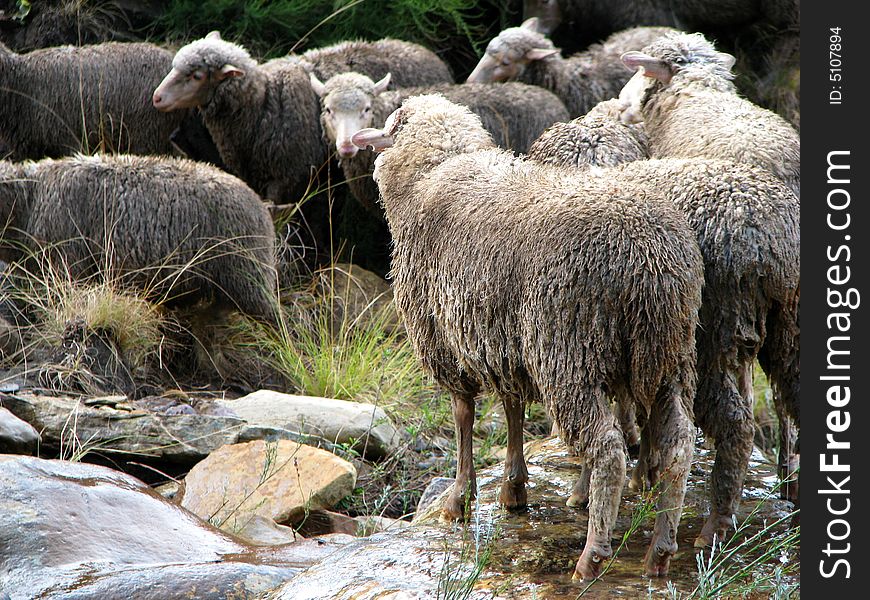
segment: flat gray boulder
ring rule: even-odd
[[[105,453],[117,452],[130,453],[184,463],[192,463],[200,460],[223,445],[235,443],[246,424],[240,417],[206,414],[160,414],[134,406],[123,396],[110,396],[102,398],[77,398],[66,396],[43,396],[28,392],[12,394],[0,393],[0,402],[17,417],[33,426],[42,436],[42,444],[54,450],[62,450],[67,457],[90,447]],[[80,447],[74,447],[72,440],[77,440]]]
[[[380,459],[398,450],[401,442],[401,435],[383,409],[370,404],[316,397],[292,395],[266,390],[260,390],[236,400],[218,400],[217,402],[231,410],[253,426],[280,428],[324,439],[334,444],[350,444],[369,459]]]

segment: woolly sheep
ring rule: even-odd
[[[626,124],[619,120],[623,105],[619,99],[611,99],[598,104],[584,116],[565,123],[556,123],[546,129],[529,149],[529,157],[547,164],[580,167],[590,165],[608,167],[624,163],[648,158],[648,141],[643,124]]]
[[[620,63],[620,56],[627,51],[643,48],[672,29],[660,27],[640,27],[613,34],[604,43],[595,45],[583,52],[564,59],[550,40],[536,30],[537,19],[529,19],[520,26],[507,29],[490,41],[484,55],[468,78],[469,82],[493,82],[515,80],[543,87],[555,93],[564,103],[572,117],[583,115],[599,101],[615,97],[629,79]]]
[[[761,166],[775,174],[800,197],[800,138],[796,130],[781,117],[738,96],[733,85],[731,68],[735,60],[731,55],[719,52],[700,34],[673,33],[659,39],[640,51],[627,52],[621,60],[632,70],[642,67],[627,86],[634,91],[626,100],[629,104],[624,113],[627,122],[643,119],[650,142],[651,157],[717,158]]]
[[[202,299],[213,300],[217,306],[233,307],[255,318],[274,323],[276,281],[274,251],[275,233],[268,212],[258,196],[240,180],[211,166],[179,158],[96,155],[19,163],[0,161],[0,218],[5,227],[0,257],[6,261],[27,258],[26,248],[49,247],[76,278],[84,278],[110,267],[110,275],[168,304],[191,304]]]
[[[682,215],[657,196],[601,179],[591,184],[565,170],[531,164],[497,148],[476,115],[436,94],[411,97],[389,117],[383,130],[367,129],[354,135],[354,143],[382,151],[374,170],[394,243],[392,269],[395,299],[420,361],[451,394],[457,431],[457,480],[444,508],[444,517],[461,517],[465,496],[475,494],[471,441],[475,397],[484,387],[495,391],[503,400],[508,426],[508,448],[500,501],[509,508],[525,506],[527,473],[522,448],[524,404],[543,400],[566,438],[592,465],[592,485],[586,546],[576,565],[575,577],[598,577],[605,558],[612,556],[611,537],[625,475],[625,444],[607,397],[608,393],[638,402],[648,412],[654,450],[666,467],[654,534],[646,560],[646,572],[663,576],[676,549],[676,533],[694,441],[691,401],[694,390],[694,337],[703,275],[698,246]]]
[[[380,80],[390,73],[392,87],[426,86],[441,83],[452,83],[453,79],[447,66],[435,53],[420,45],[400,40],[386,38],[375,42],[357,41],[347,41],[325,47],[309,50],[298,57],[309,72],[314,74],[319,80],[324,81],[340,73],[355,72],[363,74],[374,80]]]
[[[604,2],[597,0],[524,0],[523,19],[538,17],[538,30],[547,35],[567,53],[572,53],[619,30],[640,25],[674,26],[687,31],[698,31],[717,39],[723,48],[737,57],[738,89],[753,101],[780,114],[800,130],[800,69],[799,58],[800,0],[730,0],[726,2],[687,0],[619,0]]]
[[[553,94],[543,89],[518,83],[442,85],[408,88],[386,91],[391,79],[390,73],[376,83],[360,73],[342,73],[323,83],[312,73],[310,83],[322,102],[321,123],[328,141],[334,145],[351,192],[368,209],[382,218],[382,210],[377,206],[378,190],[370,176],[374,167],[375,154],[367,151],[360,152],[350,139],[355,132],[368,127],[374,122],[383,122],[407,97],[424,93],[439,92],[452,101],[468,106],[482,121],[499,146],[523,153],[546,127],[557,121],[567,120],[568,113],[561,101]]]
[[[212,32],[202,39],[194,41],[178,50],[172,62],[172,68],[154,91],[152,100],[155,108],[164,112],[199,107],[206,125],[228,170],[246,182],[264,199],[280,205],[298,203],[304,198],[317,178],[317,171],[328,161],[328,150],[322,139],[318,121],[320,110],[318,98],[311,89],[306,71],[297,61],[278,59],[259,65],[242,46],[220,39],[219,32]],[[309,230],[301,232],[303,242],[314,245],[314,263],[319,260],[318,255],[328,248],[328,206],[320,199],[316,198],[301,206],[301,217]]]
[[[72,46],[52,47],[19,55],[0,43],[0,138],[12,151],[12,158],[17,160],[56,157],[100,149],[108,151],[141,154],[171,154],[170,135],[178,126],[185,114],[161,115],[149,103],[151,91],[165,73],[172,61],[172,53],[149,43],[108,43],[78,47]]]
[[[712,511],[695,543],[699,546],[711,545],[714,533],[721,541],[735,514],[751,452],[754,436],[752,374],[754,360],[758,358],[770,380],[785,442],[790,432],[786,412],[799,423],[799,323],[798,318],[800,266],[799,201],[789,189],[769,172],[754,166],[715,160],[691,159],[640,160],[602,171],[593,167],[617,164],[612,157],[633,160],[637,147],[632,126],[619,122],[617,111],[610,111],[607,118],[598,110],[593,123],[609,118],[613,123],[607,128],[589,126],[580,118],[570,128],[550,129],[531,147],[529,158],[550,164],[583,168],[588,177],[610,176],[637,186],[651,186],[665,194],[686,216],[695,233],[704,259],[705,281],[697,340],[698,391],[693,405],[698,423],[715,444],[717,456],[711,476]],[[782,443],[780,457],[780,473],[784,480],[796,467],[795,447]],[[639,488],[650,468],[642,452],[632,485]],[[585,472],[574,491],[574,503],[584,502],[589,480]],[[783,487],[796,500],[796,485]]]

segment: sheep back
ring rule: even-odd
[[[619,101],[614,99],[599,103],[585,116],[566,123],[554,123],[533,143],[528,152],[530,158],[546,164],[576,167],[591,165],[606,167],[647,158],[649,142],[643,124],[624,124],[618,118],[620,107]]]
[[[568,113],[563,103],[551,92],[535,86],[514,82],[500,84],[445,84],[423,87],[402,88],[385,92],[374,99],[372,106],[373,123],[381,123],[407,98],[415,95],[438,92],[453,102],[467,107],[481,119],[482,124],[500,147],[524,154],[537,137],[552,123],[568,120]],[[376,156],[373,152],[361,151],[353,159],[342,159],[342,168],[352,194],[369,210],[379,215],[383,214],[377,203],[379,192],[371,177]]]
[[[398,143],[379,163],[378,178],[394,243],[392,271],[396,302],[421,360],[445,386],[465,376],[495,390],[546,401],[570,444],[587,445],[591,439],[590,406],[583,406],[575,391],[602,385],[612,390],[627,389],[649,408],[666,375],[680,372],[687,378],[680,382],[691,398],[694,388],[690,366],[694,364],[694,337],[703,273],[697,244],[683,217],[672,205],[642,190],[622,188],[603,179],[590,183],[566,170],[525,163],[502,151],[486,150],[452,157],[422,176],[407,173],[421,164],[413,160],[390,164],[400,149]]]
[[[448,67],[435,53],[420,45],[400,40],[386,38],[375,42],[357,41],[347,41],[325,47],[309,50],[300,56],[308,68],[323,82],[339,73],[356,72],[366,75],[375,81],[382,79],[387,73],[391,73],[391,86],[395,88],[415,86],[423,86],[454,81]]]
[[[124,156],[75,157],[37,162],[24,169],[29,185],[27,216],[22,220],[24,233],[38,246],[53,245],[75,277],[85,277],[98,273],[108,265],[110,274],[147,293],[151,298],[186,304],[205,298],[234,307],[253,317],[270,318],[276,282],[274,253],[275,233],[269,214],[258,196],[240,180],[213,167],[182,159]]]
[[[11,148],[15,159],[54,157],[97,150],[138,154],[172,154],[170,135],[178,126],[184,114],[160,114],[151,107],[151,92],[172,64],[172,53],[149,43],[107,43],[82,47],[66,46],[42,49],[19,55],[0,45],[0,135]]]

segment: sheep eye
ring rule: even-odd
[[[332,114],[332,110],[328,107],[327,108],[326,106],[325,111],[327,115],[331,115]]]
[[[204,75],[205,74],[200,71],[194,71],[191,75],[190,77],[194,80],[196,81],[200,81],[204,79]]]
[[[371,107],[365,107],[363,111],[363,114],[367,114],[371,112]]]

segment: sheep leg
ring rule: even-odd
[[[572,490],[571,494],[565,504],[570,507],[585,508],[588,504],[591,479],[591,470],[585,460],[581,466],[580,475]]]
[[[637,420],[635,403],[630,400],[616,403],[616,414],[623,432],[628,450],[629,456],[638,456],[639,448],[641,441],[641,435],[638,427]]]
[[[717,374],[710,372],[706,378],[701,378],[701,393],[695,407],[703,406],[706,410],[698,411],[699,422],[706,435],[715,440],[716,456],[711,475],[711,511],[694,544],[697,549],[713,544],[714,536],[721,541],[732,526],[732,517],[735,513],[740,498],[753,444],[754,422],[751,404],[741,394],[734,373],[726,372]]]
[[[457,470],[452,492],[447,499],[442,510],[441,519],[446,520],[458,520],[462,518],[465,511],[466,504],[475,498],[476,492],[476,478],[472,454],[472,435],[474,416],[474,394],[461,394],[454,392],[451,397],[456,435],[457,459]]]
[[[645,558],[645,571],[648,576],[663,576],[667,574],[670,561],[677,551],[677,529],[681,514],[694,447],[694,425],[682,397],[682,389],[678,388],[676,392],[658,402],[654,407],[648,425],[652,456],[656,457],[656,465],[650,472],[651,483],[659,489],[656,500],[656,518],[653,536]]]
[[[790,302],[786,302],[768,321],[768,335],[758,355],[758,360],[769,379],[772,388],[774,404],[780,427],[778,466],[779,475],[782,482],[780,496],[797,504],[799,492],[796,472],[799,467],[799,433],[795,426],[800,427],[800,375],[799,342],[800,328],[797,321],[799,309],[799,293],[795,293]]]
[[[779,419],[778,474],[781,482],[780,497],[798,504],[799,498],[799,488],[797,471],[799,471],[800,455],[795,452],[797,437],[797,432],[790,417],[782,411],[780,406],[776,406]]]
[[[628,485],[630,491],[635,492],[639,492],[645,489],[651,485],[651,479],[649,471],[650,446],[649,433],[649,427],[647,424],[640,434],[640,441],[637,461]]]
[[[516,509],[525,507],[527,503],[527,496],[526,483],[529,479],[524,457],[523,446],[524,402],[518,398],[503,398],[503,404],[508,428],[507,451],[503,482],[500,493],[500,503],[508,509]]]
[[[599,576],[606,560],[613,556],[611,538],[626,473],[626,457],[624,439],[609,410],[605,408],[599,413],[603,418],[604,424],[582,448],[591,466],[588,531],[584,549],[575,567],[574,579],[593,579]]]

